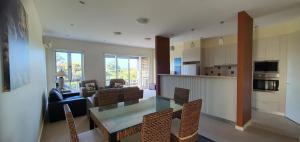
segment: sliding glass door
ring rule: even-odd
[[[83,57],[82,53],[76,52],[63,52],[57,51],[55,55],[56,55],[56,70],[57,72],[62,71],[64,71],[65,75],[64,80],[65,78],[65,86],[71,89],[78,90],[79,90],[79,83],[83,78]]]
[[[138,57],[133,57],[129,58],[130,76],[130,86],[140,86],[139,83],[139,59]]]
[[[117,78],[120,78],[125,80],[126,81],[126,85],[129,85],[130,83],[130,79],[129,66],[129,62],[128,58],[124,57],[117,57]]]
[[[148,62],[144,62],[149,59],[146,57],[135,57],[121,56],[109,55],[105,55],[105,63],[106,81],[106,85],[109,85],[109,81],[114,78],[123,79],[126,81],[126,85],[129,86],[138,86],[141,88],[147,88],[149,84],[148,85],[149,73]]]
[[[116,57],[111,55],[106,55],[105,58],[105,70],[106,78],[105,82],[106,86],[108,86],[111,79],[113,79],[117,78],[117,64]]]

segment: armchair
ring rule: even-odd
[[[81,96],[86,98],[87,97],[93,96],[98,90],[98,88],[99,90],[98,85],[96,80],[87,80],[85,81],[81,81],[83,82],[79,83],[80,88],[80,92]]]
[[[124,83],[126,83],[124,79],[111,79],[110,82],[109,86],[105,87],[108,88],[119,88],[117,87],[116,87],[116,83],[121,85],[122,86],[126,84]],[[118,87],[121,88],[123,87]]]

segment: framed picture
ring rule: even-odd
[[[13,0],[6,3],[6,9],[1,12],[1,17],[3,17],[3,20],[1,20],[1,37],[0,41],[2,61],[2,67],[3,71],[2,72],[3,92],[7,92],[20,87],[30,82],[29,67],[29,49],[28,45],[29,41],[28,36],[28,32],[27,15],[25,10],[20,0]]]

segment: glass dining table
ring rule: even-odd
[[[90,129],[94,129],[95,125],[101,132],[105,140],[111,142],[119,141],[124,138],[133,134],[140,132],[143,120],[143,116],[152,113],[161,111],[169,108],[173,108],[173,113],[176,113],[182,111],[182,105],[175,103],[175,101],[171,99],[157,96],[156,97],[152,97],[145,100],[141,100],[137,103],[128,105],[123,102],[118,104],[114,107],[110,108],[110,107],[105,108],[101,107],[94,107],[89,109],[90,123]]]

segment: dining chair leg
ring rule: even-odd
[[[91,130],[95,128],[95,124],[92,118],[90,117],[89,116],[89,120],[90,130]]]

